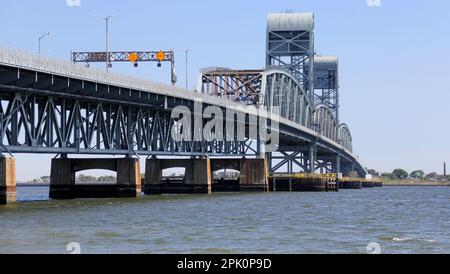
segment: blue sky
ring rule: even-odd
[[[266,17],[268,13],[290,10],[298,12],[314,12],[316,21],[316,52],[325,55],[338,55],[340,60],[341,118],[350,126],[354,140],[354,150],[365,165],[384,172],[400,166],[410,171],[421,168],[428,172],[442,170],[442,161],[450,161],[450,130],[448,124],[450,113],[450,91],[446,84],[450,77],[450,2],[445,0],[421,1],[381,0],[381,7],[371,7],[363,0],[330,1],[322,0],[265,0],[190,1],[184,0],[148,1],[136,0],[125,1],[81,0],[80,7],[70,7],[65,0],[1,0],[0,5],[0,44],[37,52],[39,35],[50,31],[52,35],[41,42],[43,54],[69,60],[71,50],[104,50],[104,23],[91,15],[116,15],[110,26],[110,50],[138,50],[181,49],[177,53],[177,69],[180,86],[184,86],[184,53],[182,49],[189,48],[189,87],[195,85],[199,68],[211,66],[222,66],[239,69],[263,68],[265,60],[265,37]],[[50,156],[17,155],[18,179],[28,179],[49,173]],[[149,62],[136,69],[129,64],[114,65],[113,71],[169,83],[168,66],[159,69]]]

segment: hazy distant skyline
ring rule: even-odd
[[[450,130],[446,122],[450,116],[450,95],[447,86],[440,87],[450,76],[450,37],[447,30],[450,25],[450,2],[442,0],[430,1],[402,1],[382,0],[379,7],[370,7],[365,0],[333,1],[270,0],[266,1],[174,1],[108,1],[94,0],[68,1],[72,3],[80,2],[80,6],[69,5],[66,0],[38,1],[26,0],[20,1],[2,0],[0,4],[0,44],[37,52],[39,36],[47,32],[52,34],[42,40],[42,54],[69,60],[71,50],[104,50],[104,22],[92,16],[117,15],[110,23],[110,50],[143,50],[176,49],[176,68],[178,75],[178,86],[185,87],[184,49],[189,48],[189,88],[197,83],[198,70],[205,67],[218,66],[239,69],[263,68],[265,64],[266,17],[268,13],[290,10],[296,12],[315,12],[315,44],[317,55],[338,55],[340,63],[341,120],[349,125],[352,133],[354,150],[365,166],[381,171],[389,171],[400,166],[408,170],[423,169],[427,172],[435,171],[441,174],[443,161],[450,162]],[[54,155],[17,155],[17,180],[31,179],[50,174],[50,160]],[[115,64],[111,71],[135,75],[143,78],[169,83],[170,79],[168,66],[158,69],[154,63],[148,63],[133,69],[131,64]]]

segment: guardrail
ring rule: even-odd
[[[0,47],[0,64],[12,65],[19,68],[30,69],[46,73],[52,73],[64,76],[78,78],[84,80],[97,82],[111,85],[115,85],[140,90],[163,93],[168,91],[177,92],[185,92],[187,90],[164,84],[137,78],[130,76],[106,72],[99,69],[91,68],[87,68],[79,64],[75,64],[71,62],[50,57],[35,54],[27,51],[5,47]]]

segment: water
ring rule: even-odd
[[[48,188],[44,187],[18,188],[18,198],[22,203],[0,207],[0,253],[66,253],[67,243],[76,242],[80,244],[82,253],[366,253],[367,244],[374,242],[380,244],[382,253],[450,253],[450,207],[448,203],[450,195],[450,187],[386,187],[379,189],[343,190],[338,193],[302,193],[214,194],[210,196],[180,195],[146,196],[139,199],[82,199],[66,201],[47,201]]]

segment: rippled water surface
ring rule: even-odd
[[[25,187],[18,189],[18,198],[22,203],[0,207],[0,253],[66,253],[67,243],[76,242],[80,244],[82,253],[365,253],[368,244],[374,242],[380,244],[382,253],[450,253],[450,187],[385,187],[381,189],[343,190],[338,193],[302,193],[214,194],[209,196],[181,195],[145,196],[138,199],[82,199],[66,201],[47,201],[48,187]]]

